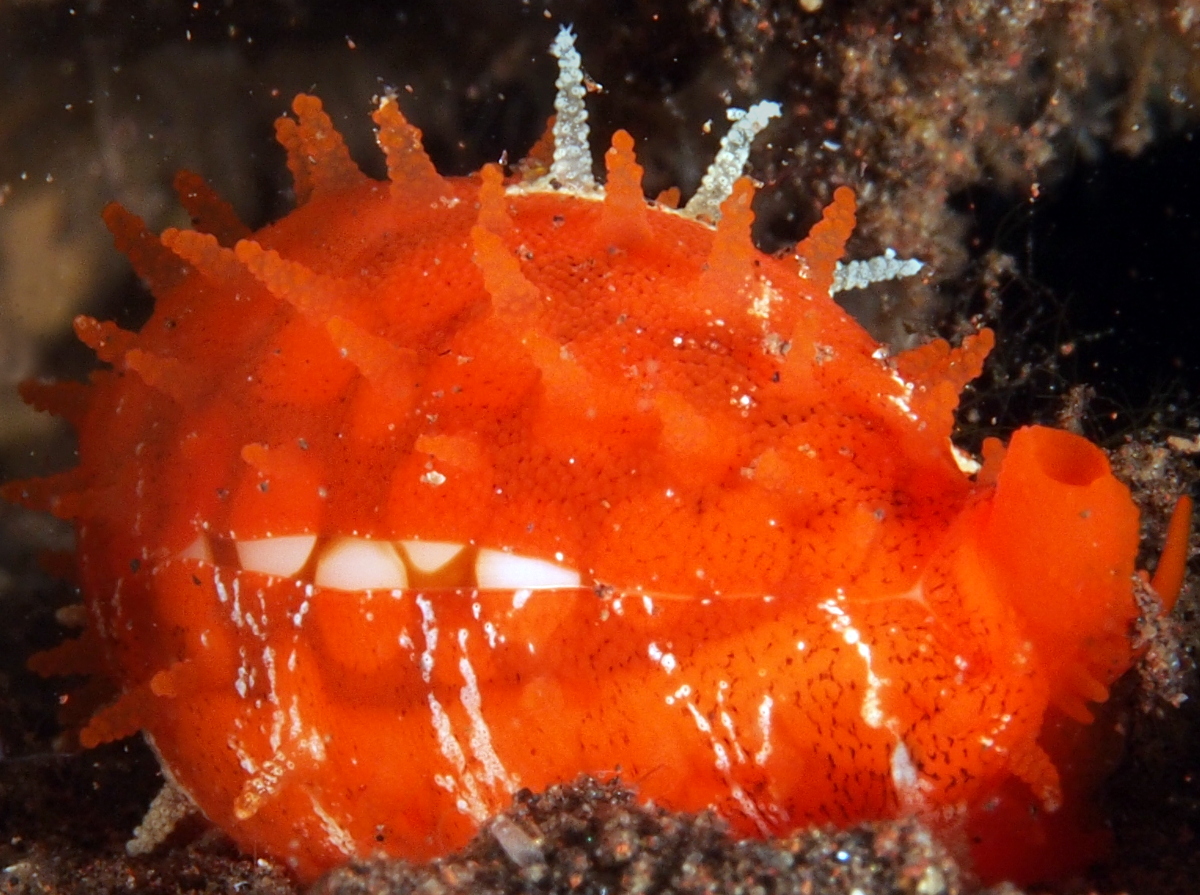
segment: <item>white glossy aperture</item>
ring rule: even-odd
[[[302,569],[308,560],[316,541],[316,535],[307,534],[240,540],[235,542],[239,563],[243,569],[281,577],[293,576]]]
[[[329,543],[318,558],[314,581],[317,586],[348,591],[381,589],[387,590],[407,587],[407,571],[394,545],[389,542],[353,537],[339,537]]]
[[[515,555],[498,550],[484,548],[479,550],[475,568],[478,587],[485,589],[525,589],[578,587],[582,581],[578,571],[546,560]]]
[[[208,538],[203,534],[199,534],[196,539],[179,553],[178,557],[181,559],[191,559],[198,560],[210,564],[214,563],[213,557],[212,548]]]
[[[431,574],[441,569],[454,559],[465,549],[465,545],[456,542],[407,540],[399,542],[407,556],[410,564],[415,570],[424,574]]]

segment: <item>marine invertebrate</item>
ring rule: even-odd
[[[80,734],[87,745],[145,730],[173,784],[242,845],[279,857],[306,879],[347,856],[377,849],[420,859],[454,848],[521,786],[541,788],[583,772],[621,772],[647,796],[682,810],[716,806],[740,832],[765,835],[806,824],[916,813],[979,839],[976,851],[1036,864],[1046,854],[1002,822],[1007,807],[1038,812],[1091,847],[1059,731],[1083,723],[1135,656],[1129,641],[1138,514],[1098,448],[1070,433],[1028,427],[971,469],[949,444],[958,392],[981,368],[991,333],[890,356],[830,299],[836,289],[912,271],[912,264],[888,256],[867,267],[839,262],[854,221],[854,196],[844,188],[794,255],[767,257],[750,243],[752,183],[740,176],[747,146],[773,112],[765,103],[736,119],[701,189],[683,209],[644,199],[631,136],[615,134],[602,189],[593,180],[579,58],[564,30],[552,148],[509,179],[495,165],[463,180],[439,176],[391,96],[374,112],[390,181],[372,182],[355,167],[317,99],[300,95],[276,129],[295,180],[298,209],[253,235],[195,176],[182,176],[178,190],[198,229],[152,235],[118,206],[105,213],[110,228],[159,301],[140,333],[81,317],[76,331],[110,366],[87,385],[29,385],[28,400],[70,418],[80,430],[80,467],[51,480],[16,483],[5,494],[76,521],[88,633],[35,661],[45,671],[91,670],[119,691]]]

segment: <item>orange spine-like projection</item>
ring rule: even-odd
[[[1030,876],[1064,870],[1093,855],[1098,841],[1071,773],[1083,760],[1045,730],[1083,724],[1135,657],[1129,641],[1138,513],[1099,449],[1073,434],[1033,427],[988,450],[979,476],[962,469],[949,440],[959,390],[980,371],[992,333],[890,356],[830,299],[834,291],[916,270],[890,254],[869,263],[839,261],[854,222],[854,195],[844,187],[796,252],[767,257],[750,240],[752,182],[740,176],[752,138],[778,110],[769,103],[737,115],[714,164],[688,206],[645,201],[631,136],[619,131],[605,157],[605,187],[592,177],[579,57],[567,31],[554,44],[561,68],[552,153],[510,178],[494,165],[469,178],[440,177],[393,98],[374,113],[390,181],[362,176],[316,98],[301,96],[278,126],[299,208],[254,234],[193,174],[176,183],[197,230],[153,234],[117,206],[104,217],[158,303],[139,333],[81,317],[76,331],[108,366],[87,384],[28,388],[33,403],[68,417],[80,431],[80,467],[58,477],[8,486],[7,495],[76,521],[79,573],[91,625],[82,642],[36,659],[40,671],[92,669],[119,693],[81,731],[86,746],[145,730],[174,786],[246,849],[278,857],[305,879],[349,856],[380,850],[421,860],[458,847],[521,786],[540,788],[583,773],[619,773],[646,797],[681,810],[716,807],[741,834],[770,835],[810,824],[920,814],[946,831],[969,831],[985,872]],[[1181,582],[1186,520],[1176,525],[1156,586],[1174,592]],[[998,824],[1017,810],[1033,821]]]

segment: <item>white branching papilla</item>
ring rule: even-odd
[[[558,61],[559,72],[556,87],[553,158],[548,175],[524,186],[509,189],[562,190],[585,196],[603,196],[603,188],[597,184],[593,175],[588,115],[584,100],[587,92],[581,57],[575,46],[576,37],[569,26],[562,26],[551,45],[550,52]],[[724,137],[696,192],[681,211],[687,217],[715,222],[720,219],[720,205],[731,195],[735,181],[743,174],[754,140],[782,110],[777,102],[760,101],[747,110],[731,108],[726,113],[732,125]],[[899,259],[889,247],[884,255],[866,260],[838,262],[830,290],[830,295],[880,282],[916,275],[924,265],[916,259]]]
[[[575,36],[569,26],[563,26],[550,47],[550,53],[558,59],[559,73],[556,83],[554,147],[550,178],[561,187],[576,192],[590,193],[596,191],[589,140],[588,114],[584,102],[586,92],[580,54],[575,48]]]
[[[916,275],[925,265],[917,259],[905,259],[897,258],[894,250],[888,247],[883,255],[865,260],[856,260],[844,263],[838,261],[830,289],[831,296],[840,292],[868,286],[875,283]]]
[[[777,102],[761,101],[747,110],[732,108],[727,111],[727,117],[734,124],[722,139],[717,154],[703,177],[699,188],[683,209],[685,215],[695,218],[703,217],[715,222],[720,216],[720,205],[731,194],[734,182],[742,175],[755,137],[774,119],[781,115],[781,107]]]

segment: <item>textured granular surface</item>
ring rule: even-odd
[[[956,862],[915,822],[863,825],[846,832],[814,830],[771,843],[732,840],[720,819],[706,813],[694,818],[636,804],[633,794],[616,783],[582,777],[571,785],[553,787],[543,794],[519,793],[512,809],[493,822],[460,854],[420,867],[393,860],[355,862],[326,876],[313,890],[314,895],[383,895],[388,892],[433,895],[539,892],[590,895],[665,895],[672,893],[740,893],[751,895],[810,895],[814,893],[914,893],[918,895],[953,895],[964,890]]]
[[[99,895],[118,892],[265,895],[294,895],[296,889],[281,869],[237,853],[229,843],[211,832],[198,820],[182,826],[153,857],[136,861],[127,856],[124,844],[158,784],[154,758],[141,742],[132,740],[82,754],[42,753],[0,761],[0,891],[4,895]]]

